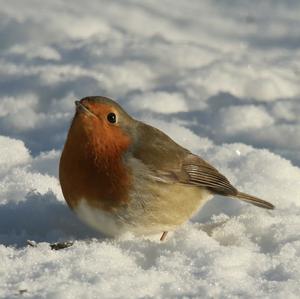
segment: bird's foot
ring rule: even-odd
[[[160,239],[160,241],[164,241],[168,233],[168,231],[164,231]]]

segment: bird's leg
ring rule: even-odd
[[[160,239],[160,241],[164,241],[168,233],[168,231],[164,231]]]

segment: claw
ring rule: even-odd
[[[164,231],[160,239],[160,241],[164,241],[168,233],[168,231]]]

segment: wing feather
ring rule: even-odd
[[[144,165],[148,171],[149,179],[166,184],[174,184],[178,183],[206,188],[214,193],[239,199],[249,202],[260,207],[271,209],[275,207],[272,204],[253,196],[240,192],[235,188],[231,184],[225,176],[221,174],[218,170],[201,158],[193,154],[186,149],[180,146],[164,133],[157,129],[141,122],[134,127],[135,137],[135,142],[131,149],[131,155],[125,156],[126,159],[133,158]]]
[[[237,190],[231,184],[225,176],[223,175],[216,169],[198,156],[190,154],[184,159],[182,166],[182,170],[188,175],[188,180],[186,183],[203,187],[205,187],[218,194],[232,196],[237,194]]]

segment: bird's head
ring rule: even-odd
[[[77,139],[78,145],[83,145],[86,151],[89,151],[98,157],[108,157],[120,154],[128,149],[132,142],[132,137],[136,121],[132,118],[114,101],[108,98],[94,96],[96,97],[87,97],[75,102],[76,106],[76,111],[70,130],[68,138]]]

